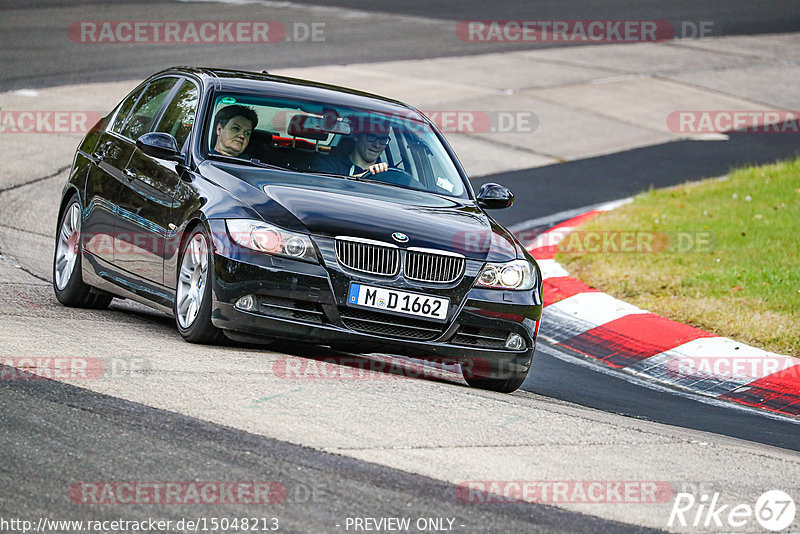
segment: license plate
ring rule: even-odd
[[[351,283],[348,299],[348,304],[352,306],[372,308],[396,314],[424,318],[439,321],[446,321],[449,303],[449,299],[379,287],[371,286],[355,283]]]

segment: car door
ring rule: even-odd
[[[164,107],[168,105],[179,86],[180,78],[170,76],[153,80],[145,90],[130,115],[120,133],[125,139],[129,156],[119,169],[121,187],[116,198],[116,208],[114,250],[114,264],[125,272],[128,282],[149,293],[148,297],[153,297],[153,292],[145,289],[138,283],[144,280],[162,284],[163,280],[159,249],[163,247],[163,236],[167,228],[159,224],[164,217],[159,214],[168,212],[171,196],[163,191],[162,183],[170,181],[170,176],[161,176],[162,168],[154,169],[142,162],[142,152],[136,148],[136,141],[140,136],[153,130],[154,126]]]
[[[122,171],[133,152],[134,146],[120,134],[132,110],[136,105],[148,85],[143,84],[126,97],[118,107],[110,125],[100,133],[93,152],[87,155],[92,162],[87,179],[85,192],[86,204],[84,211],[85,217],[82,223],[82,231],[85,241],[85,251],[108,262],[114,262],[114,232],[116,224],[117,200],[120,195],[124,178]]]
[[[133,253],[126,255],[120,255],[116,261],[117,265],[140,278],[163,286],[164,282],[163,266],[166,244],[175,229],[170,218],[174,194],[180,178],[181,167],[178,163],[153,157],[136,148],[123,172],[129,179],[125,184],[125,191],[120,201],[120,212],[126,214],[119,217],[119,239],[129,239],[125,244]],[[184,147],[192,129],[199,99],[199,89],[195,83],[184,78],[170,94],[149,131],[168,133],[175,138],[178,147]]]

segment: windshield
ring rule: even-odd
[[[300,172],[326,175],[335,180],[345,178],[374,181],[399,187],[464,198],[468,196],[464,183],[453,161],[434,131],[417,112],[409,110],[393,114],[348,108],[321,103],[222,93],[216,95],[204,151],[211,157],[234,158]]]

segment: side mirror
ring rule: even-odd
[[[507,188],[499,184],[493,183],[486,183],[481,186],[477,197],[478,203],[481,207],[488,209],[501,209],[509,207],[514,204],[514,194]]]
[[[136,146],[146,154],[152,157],[182,163],[184,159],[179,150],[175,139],[171,134],[160,132],[150,132],[139,137],[136,142]]]

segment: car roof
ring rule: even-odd
[[[273,96],[295,98],[328,103],[345,107],[363,108],[386,113],[411,110],[418,111],[411,106],[399,101],[373,94],[349,88],[302,79],[273,75],[264,71],[260,73],[238,70],[202,67],[172,67],[158,73],[154,76],[170,73],[192,74],[202,79],[206,85],[213,85],[215,90],[257,94],[267,93]]]

